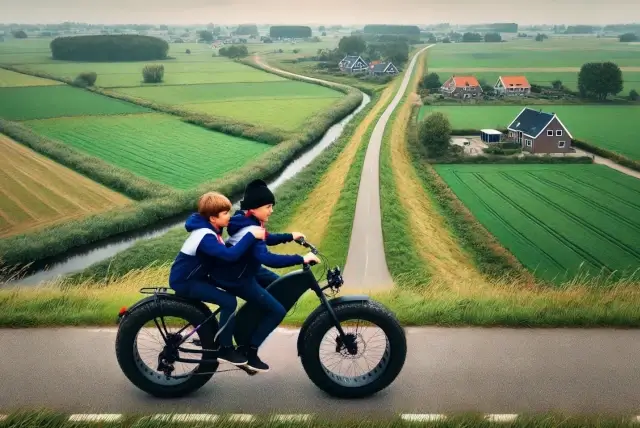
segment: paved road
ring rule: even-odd
[[[261,353],[272,366],[271,372],[250,377],[242,372],[219,373],[194,396],[173,400],[158,400],[138,390],[121,373],[114,354],[115,329],[59,329],[0,330],[0,379],[3,387],[0,396],[0,414],[21,407],[44,407],[75,413],[177,412],[182,413],[309,413],[350,416],[354,413],[366,413],[371,417],[391,413],[446,413],[472,410],[487,413],[519,413],[557,410],[568,413],[599,412],[632,413],[640,411],[640,371],[637,366],[640,355],[640,330],[628,330],[428,328],[407,328],[409,351],[404,370],[389,388],[368,399],[355,401],[332,399],[315,387],[306,376],[296,355],[295,344],[298,331],[278,329],[267,341]]]
[[[630,176],[640,179],[640,172],[634,170],[623,166],[611,160],[580,149],[575,148],[577,154],[583,156],[588,156],[594,158],[594,163],[604,165]]]
[[[406,70],[405,74],[397,93],[378,121],[371,135],[366,154],[360,181],[349,249],[343,277],[345,282],[345,286],[360,290],[378,290],[390,288],[394,285],[387,266],[383,242],[380,203],[379,163],[382,140],[386,125],[391,115],[402,99],[409,83],[418,54],[432,46],[427,46],[414,55]]]

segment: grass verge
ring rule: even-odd
[[[11,413],[6,419],[0,422],[0,428],[38,428],[42,427],[55,428],[90,426],[107,426],[115,428],[160,428],[182,426],[188,422],[188,426],[199,427],[233,428],[247,426],[246,417],[251,418],[251,427],[262,428],[307,427],[352,428],[377,427],[381,428],[430,427],[446,428],[453,427],[482,428],[486,427],[535,428],[548,428],[561,426],[565,428],[581,428],[596,427],[600,428],[637,426],[636,415],[593,415],[571,415],[558,412],[550,412],[534,414],[519,414],[516,419],[506,421],[492,420],[491,415],[475,412],[465,412],[436,415],[430,420],[422,415],[402,415],[391,413],[386,417],[372,418],[353,417],[345,418],[338,415],[328,416],[307,415],[297,420],[295,418],[306,415],[279,415],[275,413],[260,415],[247,415],[243,418],[229,414],[215,414],[185,415],[168,413],[155,415],[141,414],[119,414],[101,415],[111,419],[103,421],[83,421],[70,420],[73,415],[61,412],[45,409],[41,410],[23,410]]]

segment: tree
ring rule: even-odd
[[[246,45],[233,45],[228,47],[224,47],[219,50],[219,55],[227,57],[234,59],[240,58],[248,56],[248,50]]]
[[[484,37],[484,41],[487,42],[502,42],[502,39],[500,34],[498,33],[486,33]]]
[[[418,133],[418,138],[420,143],[426,150],[429,157],[434,158],[440,157],[448,153],[449,149],[452,129],[449,121],[445,114],[441,112],[435,112],[430,114],[420,122]]]
[[[151,64],[145,66],[143,70],[143,78],[145,83],[158,83],[162,82],[164,74],[164,66],[161,64]]]
[[[481,42],[483,39],[482,35],[478,33],[467,32],[463,34],[462,39],[463,42]]]
[[[563,85],[563,84],[561,80],[554,80],[552,83],[552,87],[557,90],[558,90],[562,89]]]
[[[609,94],[615,95],[622,91],[623,87],[623,82],[622,73],[619,67],[614,63],[610,62],[596,63],[585,63],[581,68],[578,78],[578,88],[581,96],[587,98],[595,98],[601,100],[605,100]]]
[[[632,89],[629,93],[629,99],[632,101],[637,101],[639,97],[639,96],[638,92],[634,89]]]
[[[424,88],[431,90],[440,88],[442,85],[439,79],[439,75],[437,73],[433,72],[425,76],[424,77],[420,85]]]
[[[58,37],[49,44],[53,59],[71,61],[94,62],[141,61],[166,59],[169,48],[169,44],[164,40],[155,37],[138,35],[88,35],[84,36]]]
[[[213,33],[209,31],[199,31],[198,33],[198,37],[203,40],[207,42],[211,42],[214,40]]]
[[[328,35],[327,34],[326,31],[323,31],[321,35],[324,36]]]
[[[535,40],[539,42],[543,42],[544,40],[548,38],[549,37],[545,34],[540,33],[536,36]]]
[[[322,25],[318,27],[318,31],[326,31],[326,29],[324,25]]]
[[[640,39],[637,34],[631,33],[624,33],[626,34],[622,34],[619,38],[620,42],[635,42],[639,40],[640,40]]]
[[[15,31],[12,33],[14,38],[19,39],[24,39],[28,38],[28,37],[25,31],[21,30],[17,30],[19,31]]]
[[[408,61],[409,51],[409,44],[406,42],[397,41],[399,42],[386,43],[381,46],[381,53],[383,57],[387,60],[392,62],[397,65],[402,64]]]
[[[367,48],[367,44],[361,37],[357,36],[345,36],[340,39],[338,47],[339,51],[345,54],[358,55],[362,54]]]

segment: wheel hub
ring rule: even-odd
[[[157,370],[163,372],[166,376],[170,376],[175,369],[174,364],[179,356],[178,345],[182,339],[182,336],[178,334],[169,334],[167,337],[166,343],[163,349],[158,356],[158,366]]]
[[[344,341],[339,335],[336,339],[336,352],[341,354],[345,357],[352,357],[358,355],[358,345],[357,341],[358,335],[351,333],[346,333]]]

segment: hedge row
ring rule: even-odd
[[[271,38],[308,38],[312,36],[312,29],[308,26],[271,26],[269,32]]]
[[[80,36],[57,37],[50,44],[53,59],[60,60],[94,62],[138,61],[166,59],[169,49],[169,45],[166,41],[156,37],[140,35],[84,35]]]
[[[158,197],[172,193],[172,188],[151,180],[143,178],[126,169],[115,166],[100,159],[75,150],[64,143],[40,135],[20,123],[8,121],[0,118],[0,132],[10,137],[35,151],[100,183],[110,188],[126,195],[135,200],[140,200]]]
[[[429,163],[436,164],[589,164],[593,163],[593,158],[586,156],[582,156],[578,157],[572,156],[561,157],[545,156],[525,155],[521,157],[491,155],[481,155],[477,156],[453,156],[437,159],[429,159]]]
[[[330,109],[316,116],[304,131],[294,135],[281,142],[255,160],[217,180],[203,184],[194,189],[174,192],[169,195],[139,202],[126,209],[115,210],[54,226],[38,232],[17,236],[0,241],[0,257],[6,265],[20,265],[58,255],[72,248],[93,243],[116,234],[135,230],[195,209],[197,199],[202,193],[215,189],[234,199],[241,196],[247,183],[255,179],[270,179],[283,170],[293,158],[312,145],[334,124],[355,110],[362,100],[362,93],[350,93]]]
[[[589,143],[585,142],[581,140],[573,139],[572,144],[577,147],[592,153],[606,158],[611,160],[621,165],[632,169],[640,172],[640,162],[631,159],[608,150],[601,147],[595,146]]]

